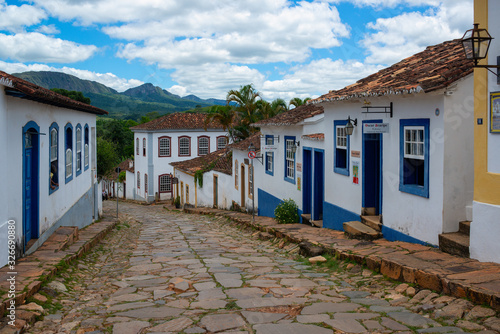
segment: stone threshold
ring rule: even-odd
[[[500,312],[500,264],[488,262],[482,262],[445,253],[433,247],[398,241],[391,242],[384,239],[365,241],[347,238],[343,232],[325,228],[320,229],[304,224],[278,224],[273,218],[258,216],[252,222],[252,216],[244,213],[207,208],[185,208],[185,212],[189,213],[220,216],[224,216],[238,223],[243,224],[286,240],[290,242],[300,244],[303,249],[317,248],[316,253],[328,253],[342,260],[349,260],[364,265],[369,269],[401,282],[416,284],[422,288],[459,298],[466,298],[478,305],[487,305]],[[306,254],[313,256],[317,254]]]
[[[37,250],[33,253],[25,257],[18,259],[14,269],[15,277],[16,294],[15,299],[16,308],[24,304],[26,300],[36,294],[44,283],[52,279],[61,269],[61,263],[68,264],[75,260],[80,258],[100,241],[118,224],[118,220],[106,220],[92,223],[88,226],[78,231],[78,238],[71,244],[66,244],[66,247],[54,247],[54,242],[50,242],[51,237]],[[12,276],[10,266],[5,266],[0,269],[0,288],[4,293],[0,297],[0,320],[13,300],[13,298],[8,298],[9,283],[7,279]]]

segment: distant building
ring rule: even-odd
[[[130,128],[134,133],[135,184],[134,189],[135,199],[150,202],[156,199],[164,200],[172,197],[173,188],[172,184],[173,168],[169,163],[187,160],[197,157],[206,155],[217,150],[225,148],[229,140],[226,132],[219,123],[209,123],[205,131],[205,120],[207,115],[202,113],[172,113],[149,122]]]
[[[130,159],[126,159],[117,166],[112,170],[103,178],[102,183],[102,188],[106,190],[108,195],[113,197],[117,196],[123,199],[134,199],[134,193],[135,177],[134,160]],[[125,178],[123,182],[119,182],[119,174],[123,174],[124,172]],[[116,173],[116,168],[120,168],[120,173]]]
[[[0,190],[0,248],[0,266],[5,265],[7,261],[7,238],[9,226],[15,226],[15,238],[18,256],[35,251],[59,226],[76,226],[82,229],[98,217],[99,194],[96,175],[96,115],[105,115],[106,111],[68,98],[0,71],[0,153]]]

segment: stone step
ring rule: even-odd
[[[305,224],[312,224],[311,221],[311,214],[301,214],[302,219],[302,223]]]
[[[460,232],[467,235],[468,236],[470,236],[470,230],[471,222],[469,221],[463,221],[459,222],[459,232]]]
[[[451,233],[444,233],[439,235],[439,248],[443,251],[450,254],[459,256],[469,258],[470,254],[469,253],[469,236],[463,233],[459,232],[453,232]]]
[[[72,226],[62,226],[57,229],[43,244],[39,249],[42,250],[52,250],[56,252],[60,251],[72,245],[78,238],[78,227]]]
[[[311,225],[321,228],[323,227],[323,220],[312,220],[310,221]]]
[[[381,217],[377,215],[362,215],[361,218],[361,222],[371,228],[378,232],[381,232],[382,228]]]
[[[348,222],[344,222],[343,227],[346,234],[350,237],[355,239],[366,240],[374,240],[382,237],[382,233],[381,233],[366,225],[361,222],[357,221],[352,221]]]

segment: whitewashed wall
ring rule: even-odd
[[[7,98],[3,92],[3,86],[0,85],[1,90],[0,97],[0,157],[7,157],[8,151],[8,134],[7,113],[5,99]],[[9,200],[9,191],[7,191],[10,181],[8,177],[1,177],[0,180],[0,198],[0,225],[6,224],[9,218],[9,213],[7,208],[7,204]],[[4,266],[7,262],[7,256],[8,246],[6,241],[7,235],[7,225],[5,225],[3,229],[0,229],[0,252],[0,267]],[[3,158],[0,164],[0,175],[6,176],[8,171],[8,167]]]
[[[258,190],[261,185],[266,182],[264,178],[262,178],[263,170],[263,165],[256,159],[254,159],[254,195],[252,196],[249,190],[249,186],[248,181],[251,162],[248,156],[248,150],[243,150],[233,149],[232,177],[229,185],[228,194],[232,189],[232,201],[236,202],[243,209],[251,213],[253,205],[256,214],[258,211]],[[238,167],[238,186],[235,185],[235,167],[236,163]],[[242,188],[241,183],[244,182],[244,203],[242,203]],[[244,171],[244,176],[242,180],[242,167]],[[248,159],[248,164],[245,164],[245,159]],[[232,206],[230,202],[228,206]],[[262,153],[258,153],[259,156]]]
[[[210,152],[217,150],[217,137],[227,135],[226,131],[219,131],[198,129],[200,130],[183,130],[167,131],[147,132],[135,130],[134,135],[134,145],[135,175],[139,170],[141,177],[141,186],[139,190],[137,187],[137,180],[135,181],[136,195],[136,199],[141,200],[145,200],[144,183],[144,175],[148,173],[149,188],[149,197],[154,199],[155,193],[159,191],[159,175],[173,173],[173,167],[169,164],[172,162],[189,160],[198,156],[198,136],[208,136],[210,139]],[[191,156],[178,156],[178,138],[182,136],[187,136],[191,137]],[[171,138],[171,157],[159,157],[159,137],[167,136]],[[146,138],[147,144],[147,150],[146,157],[143,156],[142,146],[143,138]],[[139,155],[136,155],[136,148],[137,138],[139,138]],[[162,193],[160,199],[165,199],[170,198],[168,194]]]
[[[89,125],[89,142],[96,141],[91,135],[91,130],[95,125],[96,116],[92,114],[70,110],[8,96],[1,89],[0,96],[0,103],[5,102],[0,115],[0,127],[5,127],[0,136],[7,136],[7,141],[2,141],[1,148],[7,143],[7,150],[3,152],[7,159],[0,163],[3,173],[9,177],[2,178],[4,189],[8,189],[7,198],[0,202],[6,207],[2,210],[2,215],[16,221],[17,231],[17,237],[21,239],[22,233],[23,201],[23,142],[22,129],[28,122],[33,121],[40,127],[40,132],[47,135],[39,135],[39,216],[40,236],[67,213],[84,196],[93,196],[89,192],[92,186],[93,178],[91,167],[93,151],[89,144],[89,168],[85,171],[83,157],[83,138],[82,142],[82,173],[76,176],[76,143],[75,139],[76,127],[79,123],[82,128],[82,136],[85,125]],[[49,195],[49,128],[53,122],[57,122],[59,129],[59,189]],[[73,127],[73,179],[65,184],[65,139],[64,127],[69,122]],[[82,211],[82,216],[93,216],[93,207],[77,208]]]

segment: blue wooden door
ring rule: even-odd
[[[312,213],[312,154],[311,149],[304,148],[303,153],[303,188],[302,193],[303,201],[303,205],[302,209],[304,214],[308,214]]]
[[[322,220],[323,218],[324,189],[324,152],[314,149],[314,180],[313,211],[312,220]]]
[[[33,151],[32,147],[25,147],[25,158],[24,162],[25,164],[24,168],[25,172],[24,179],[24,196],[25,198],[24,215],[25,218],[23,223],[24,227],[25,243],[31,240],[31,229],[33,213],[32,208],[32,172],[33,156],[32,158]]]

